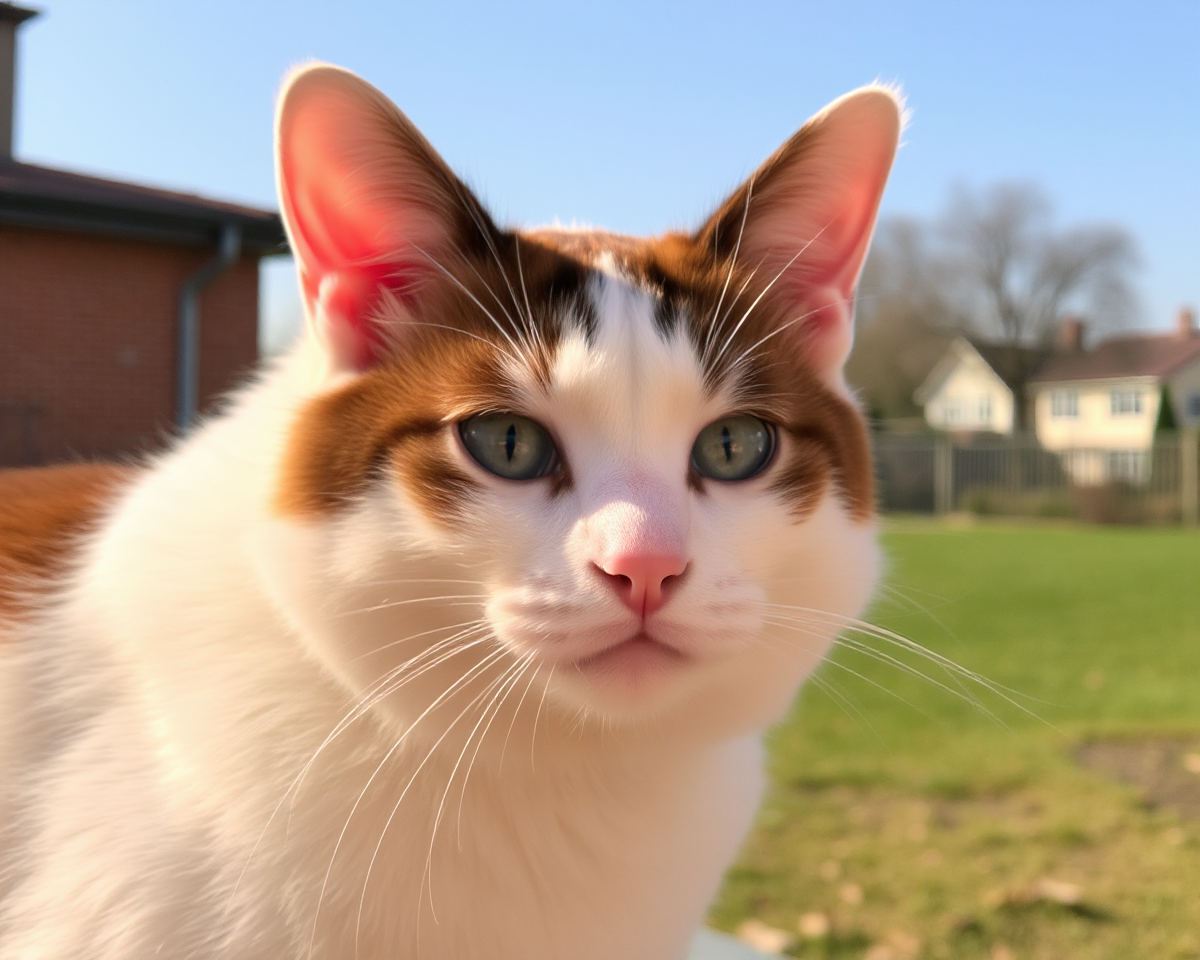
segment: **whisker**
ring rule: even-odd
[[[462,642],[475,633],[490,628],[486,626],[469,629],[434,645],[387,672],[367,690],[359,701],[338,723],[303,768],[289,791],[292,796],[292,807],[308,774],[323,750],[355,722],[385,699],[416,679],[456,656],[489,641],[490,636],[484,636],[468,642]],[[425,663],[420,662],[432,654],[434,658]],[[404,673],[419,663],[418,669]],[[288,797],[286,792],[281,802]]]
[[[336,858],[354,815],[369,789],[384,766],[423,719],[455,691],[479,674],[494,662],[505,655],[506,651],[502,647],[488,655],[468,670],[430,704],[425,709],[395,742],[379,762],[356,799],[336,840],[318,897],[307,955],[311,959],[321,907]],[[431,750],[414,773],[412,778],[401,795],[401,799],[431,754]],[[449,727],[435,745],[435,749],[449,732]],[[371,871],[368,869],[367,880]],[[374,852],[378,853],[379,845]]]
[[[738,301],[756,276],[759,268],[755,267],[749,271],[735,295],[730,301],[725,312],[713,326],[709,332],[713,334],[713,338],[724,330],[725,325]],[[710,354],[713,340],[709,340],[702,355],[702,362],[707,367],[711,366]]]
[[[471,706],[492,694],[492,699],[480,712],[480,716],[466,738],[450,774],[437,809],[431,832],[430,842],[418,897],[420,901],[428,881],[429,902],[434,922],[438,923],[432,885],[432,856],[438,828],[440,824],[446,801],[454,779],[475,735],[487,714],[489,708],[496,698],[493,692],[521,665],[519,661],[508,667],[483,690],[477,699],[472,701]]]
[[[476,601],[489,599],[488,594],[463,594],[459,595],[449,595],[408,598],[400,600],[386,600],[370,606],[353,609],[339,613],[339,617],[353,616],[385,610],[418,603],[439,602],[447,602],[448,606],[457,605],[455,606],[474,605],[466,603],[452,603],[452,601]]]
[[[399,796],[381,830],[379,838],[369,862],[360,896],[355,939],[357,957],[362,910],[373,869],[387,832],[399,808],[421,771],[456,725],[481,698],[485,694],[480,694],[471,700],[447,727],[415,769]],[[462,683],[479,675],[486,666],[490,666],[497,659],[507,654],[507,650],[501,648],[483,661],[453,686],[458,687]],[[436,700],[414,723],[410,730],[437,704]],[[443,694],[437,701],[441,701],[447,694]]]
[[[462,782],[456,828],[457,845],[461,852],[462,846],[461,818],[469,778],[483,743],[494,721],[508,696],[533,663],[536,654],[530,653],[523,658],[520,671],[514,676],[507,688],[500,693],[491,716],[480,736]],[[509,734],[518,712],[525,699],[524,693],[518,703],[509,728]],[[499,763],[503,762],[503,748]],[[526,694],[529,688],[528,683],[525,689]],[[507,745],[507,735],[504,743]]]
[[[1028,716],[1055,729],[1053,725],[1013,697],[1020,697],[1038,702],[1044,702],[990,680],[944,656],[898,633],[857,618],[832,613],[827,611],[787,604],[763,603],[766,607],[800,612],[810,618],[814,616],[821,618],[819,622],[847,629],[890,643],[928,660],[950,675],[967,680],[987,690]],[[954,695],[973,703],[986,713],[991,713],[961,686],[959,692],[951,691]],[[923,675],[931,682],[938,683],[933,678]],[[814,623],[811,619],[804,622]]]
[[[347,662],[355,663],[368,657],[376,655],[401,644],[449,629],[462,630],[488,623],[486,619],[482,618],[476,620],[458,624],[453,627],[439,626],[386,643],[356,656]]]
[[[542,711],[551,682],[557,665],[552,664],[546,683],[543,687],[542,695],[540,699],[538,709],[535,715],[532,731],[531,740],[531,750],[530,754],[531,770],[536,771],[534,759],[534,754],[536,742],[536,734]]]
[[[883,737],[865,715],[842,690],[828,678],[814,672],[807,681],[823,692],[853,721],[872,735],[879,743],[885,743]]]
[[[831,221],[824,226],[809,240],[802,247],[776,274],[758,295],[747,309],[741,318],[728,335],[722,347],[712,361],[713,366],[719,362],[741,327],[761,300],[784,274],[807,249],[819,238],[832,222]]]
[[[400,671],[418,660],[440,645],[460,640],[470,635],[476,627],[463,625],[467,628],[424,651],[420,654],[390,671],[379,681],[371,686],[341,719],[330,732],[281,796],[251,849],[227,900],[223,915],[227,915],[232,906],[241,883],[257,851],[279,811],[290,796],[294,800],[308,773],[322,752],[352,723],[378,701],[372,700],[373,692],[388,682]],[[458,649],[465,650],[483,641],[475,641]],[[475,624],[485,623],[476,620]]]
[[[492,693],[492,699],[480,712],[479,718],[468,735],[450,774],[436,813],[430,839],[422,885],[428,880],[429,903],[436,923],[436,910],[434,903],[432,868],[434,846],[447,799],[458,771],[481,725],[487,720],[464,777],[460,801],[458,827],[458,843],[461,851],[461,812],[468,778],[487,732],[507,693],[519,679],[533,658],[534,654],[528,654],[506,670],[484,691],[484,696]],[[487,718],[491,710],[491,720]]]
[[[424,250],[414,244],[414,248],[424,256],[454,284],[458,289],[468,297],[489,320],[505,340],[512,351],[508,357],[515,363],[519,362],[522,352],[518,344],[493,315],[483,305],[473,293],[450,271]]]
[[[714,309],[702,351],[702,356],[707,357],[717,324],[717,319],[734,272],[747,218],[754,186],[754,174],[747,183],[746,198],[738,234],[730,261],[729,268],[719,299]]]
[[[827,657],[823,659],[822,664],[842,671],[877,689],[920,713],[933,721],[935,719],[924,710],[911,702],[892,689],[855,670],[846,664]],[[810,632],[810,636],[819,636]],[[780,623],[775,626],[786,626]]]
[[[539,348],[543,348],[544,344],[539,330],[534,320],[524,276],[520,250],[520,237],[519,233],[513,233],[514,246],[519,282],[524,302],[528,328],[532,332],[535,343]]]
[[[500,756],[498,766],[498,774],[502,770],[509,740],[511,736],[513,728],[518,717],[526,697],[537,677],[540,672],[542,664],[538,664],[525,688],[515,710],[507,732]]]

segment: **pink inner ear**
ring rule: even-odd
[[[840,369],[853,346],[853,288],[848,294],[840,287],[824,287],[806,290],[801,309],[804,318],[797,326],[807,359],[819,371],[826,372]]]
[[[374,89],[340,70],[318,67],[297,74],[285,90],[278,128],[280,195],[306,304],[325,341],[335,352],[339,362],[361,370],[379,359],[388,338],[374,321],[380,299],[388,292],[403,303],[411,302],[416,285],[435,269],[429,259],[447,247],[448,226],[433,212],[438,188],[431,184],[430,159],[419,155],[423,143],[400,114]]]
[[[866,178],[841,185],[827,184],[823,190],[804,190],[801,195],[776,203],[747,231],[746,246],[751,257],[759,254],[766,277],[778,274],[777,286],[796,307],[796,333],[804,345],[806,357],[818,370],[828,374],[840,369],[852,345],[855,290],[873,230],[875,211],[885,180]]]
[[[856,92],[834,104],[808,125],[784,148],[785,154],[769,172],[746,224],[742,247],[749,264],[756,264],[767,279],[777,277],[776,286],[796,306],[796,333],[808,361],[824,375],[836,379],[853,343],[853,297],[874,227],[875,218],[894,152],[899,129],[899,108],[891,93],[877,89]]]

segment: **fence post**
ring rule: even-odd
[[[1185,526],[1196,526],[1200,509],[1200,445],[1200,430],[1194,428],[1181,431],[1179,439],[1180,443],[1182,516],[1182,520]]]
[[[934,489],[935,511],[938,515],[948,514],[953,508],[953,448],[950,436],[940,432],[936,437],[934,451]]]

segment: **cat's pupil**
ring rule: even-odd
[[[505,446],[506,456],[509,462],[512,462],[517,440],[517,432],[514,424],[510,424],[507,429],[505,439]]]
[[[731,435],[728,426],[723,426],[721,436],[721,445],[724,451],[725,457],[727,463],[731,462],[733,456]]]

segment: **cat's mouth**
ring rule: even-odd
[[[585,675],[600,678],[638,679],[677,668],[690,660],[689,655],[672,646],[657,640],[646,633],[640,631],[630,638],[612,645],[596,653],[590,654],[575,661],[576,668]]]

